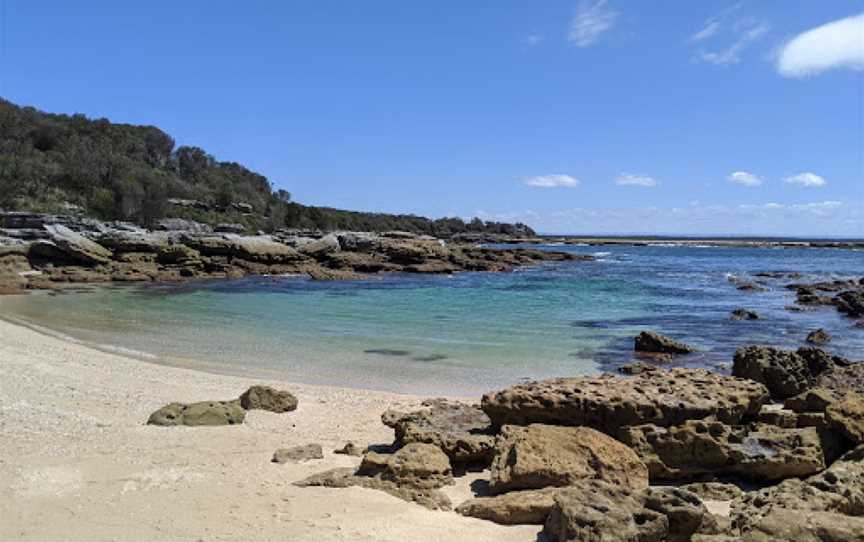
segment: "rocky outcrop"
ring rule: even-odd
[[[642,331],[634,340],[634,350],[637,352],[674,354],[685,354],[695,352],[695,348],[682,342],[670,338],[655,332],[648,332]]]
[[[833,300],[839,311],[850,317],[856,318],[864,316],[864,289],[860,289],[856,291],[848,291],[838,294]]]
[[[670,370],[658,369],[642,373],[630,378],[618,377],[611,375],[555,379],[517,385],[483,397],[481,406],[495,425],[525,425],[533,423],[588,426],[614,436],[621,426],[652,424],[664,427],[680,424],[691,419],[704,419],[710,417],[727,424],[736,424],[746,419],[755,417],[769,397],[767,389],[761,384],[748,380],[725,376],[704,370],[675,368]]]
[[[841,458],[825,471],[803,480],[789,479],[777,485],[747,493],[732,502],[731,513],[733,526],[744,538],[752,531],[767,531],[760,525],[772,524],[776,526],[778,522],[765,519],[782,512],[789,524],[779,532],[798,532],[799,538],[784,538],[780,540],[833,540],[819,535],[822,530],[811,523],[811,518],[818,515],[841,529],[843,525],[860,525],[864,514],[864,446],[860,446]]]
[[[731,320],[756,320],[760,318],[757,312],[747,309],[740,308],[732,310],[730,317]]]
[[[90,266],[108,263],[112,257],[112,252],[106,248],[92,241],[62,225],[48,225],[44,227],[49,236],[49,241],[39,241],[31,245],[31,253],[37,258]]]
[[[505,426],[497,440],[490,475],[490,492],[495,493],[521,489],[536,489],[567,486],[582,480],[594,479],[633,489],[642,489],[648,486],[648,469],[631,449],[605,434],[587,427],[567,427],[533,424],[526,427],[514,426]]]
[[[154,412],[148,419],[147,424],[151,425],[168,426],[184,425],[189,426],[209,426],[241,424],[244,420],[246,414],[238,399],[233,401],[207,401],[188,404],[178,403],[171,403]]]
[[[631,447],[648,467],[652,480],[674,480],[691,479],[706,475],[717,476],[733,476],[756,481],[773,481],[814,474],[826,468],[825,455],[818,431],[814,428],[782,428],[771,425],[731,426],[714,421],[692,420],[681,425],[665,428],[649,425],[622,428],[620,440]]]
[[[254,385],[241,395],[239,400],[242,407],[247,410],[258,409],[278,413],[290,412],[297,409],[298,401],[294,395],[287,391],[279,390],[266,386],[258,385]]]
[[[831,337],[829,333],[822,328],[812,331],[807,335],[806,340],[809,343],[819,345],[827,343],[831,341]]]
[[[744,493],[741,488],[733,484],[720,482],[694,482],[680,486],[681,489],[688,491],[697,495],[700,499],[707,500],[726,501],[741,497]]]
[[[433,445],[422,443],[411,443],[392,454],[387,454],[370,451],[366,453],[358,469],[336,469],[317,474],[295,483],[299,487],[319,486],[340,488],[358,486],[383,491],[396,497],[435,510],[449,510],[452,506],[448,497],[438,490],[443,486],[452,483],[452,474],[448,458],[442,451]]]
[[[854,393],[849,393],[841,399],[827,406],[826,411],[826,418],[830,425],[854,443],[859,444],[864,444],[864,396]]]
[[[382,415],[382,422],[395,430],[395,446],[399,447],[411,443],[418,442],[432,444],[440,448],[449,458],[452,463],[479,463],[488,464],[492,457],[495,440],[490,419],[478,406],[441,399],[425,400],[422,410],[406,413],[389,410]]]
[[[849,361],[837,356],[833,356],[817,348],[803,347],[795,351],[788,351],[766,346],[746,346],[737,350],[733,359],[732,375],[765,384],[775,399],[784,399],[798,394],[814,386],[816,378],[827,371],[849,365]]]
[[[323,451],[321,445],[317,444],[309,444],[285,448],[281,448],[276,450],[272,458],[272,462],[277,463],[293,463],[323,458]]]
[[[555,504],[555,497],[561,489],[557,488],[545,488],[547,489],[514,491],[491,497],[474,498],[464,502],[456,508],[456,512],[466,516],[486,520],[505,525],[528,524],[544,524],[552,508]]]
[[[697,496],[684,490],[673,488],[653,488],[637,491],[596,481],[590,481],[559,491],[555,497],[555,503],[545,523],[543,533],[549,542],[566,542],[601,541],[606,542],[659,541],[682,542],[689,541],[696,532],[717,533],[717,523]]]
[[[28,286],[28,276],[31,276],[34,272],[27,258],[27,248],[22,246],[2,246],[0,249],[0,293],[9,294],[20,293]]]

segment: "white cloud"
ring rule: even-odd
[[[702,29],[694,34],[690,38],[690,42],[698,42],[706,40],[717,34],[725,24],[726,20],[730,17],[732,13],[736,11],[741,7],[741,3],[738,3],[727,8],[706,20]]]
[[[581,0],[571,24],[568,40],[579,47],[587,47],[597,42],[600,36],[612,28],[616,22],[618,13],[606,7],[607,0]]]
[[[855,70],[864,70],[864,13],[832,22],[801,33],[782,46],[777,57],[777,71],[785,77],[804,77],[817,74],[827,70],[843,68]]]
[[[763,181],[762,178],[752,173],[741,171],[737,171],[730,174],[726,179],[730,182],[746,186],[757,186],[761,185]]]
[[[522,39],[522,43],[527,46],[532,47],[538,45],[542,42],[542,36],[535,33],[533,33],[526,36]]]
[[[787,183],[794,184],[806,187],[820,187],[826,185],[826,180],[822,177],[811,172],[803,172],[796,175],[788,177],[783,180]]]
[[[769,31],[770,27],[767,23],[758,22],[753,20],[740,20],[734,26],[734,31],[736,39],[726,48],[713,52],[699,51],[699,58],[706,62],[719,65],[734,64],[739,62],[741,53],[748,47]]]
[[[617,176],[615,180],[616,185],[631,186],[654,187],[658,184],[657,180],[647,175],[628,173],[624,172]]]
[[[548,174],[550,175],[535,176],[524,180],[525,185],[533,187],[546,188],[569,187],[575,187],[579,185],[580,181],[577,179],[568,175],[560,174]]]

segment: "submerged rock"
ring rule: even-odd
[[[650,423],[660,426],[678,425],[687,420],[713,417],[724,423],[736,424],[747,418],[754,418],[769,397],[767,389],[761,384],[748,380],[720,375],[706,370],[677,368],[672,370],[658,369],[626,378],[607,374],[598,376],[554,379],[517,385],[501,391],[487,394],[483,397],[481,406],[495,425],[525,425],[533,423],[588,426],[614,436],[620,427]]]
[[[533,424],[526,427],[514,426],[504,426],[496,443],[495,456],[491,466],[489,491],[496,493],[518,489],[534,489],[567,486],[581,480],[594,479],[633,489],[641,489],[648,486],[648,468],[631,449],[605,434],[587,427],[567,427]]]
[[[277,413],[282,413],[296,410],[298,404],[298,400],[294,395],[287,391],[277,390],[268,386],[254,385],[241,395],[239,400],[242,407],[247,410],[255,409],[264,410]]]
[[[732,311],[731,314],[730,319],[735,320],[756,320],[760,318],[757,312],[747,309],[739,308]]]
[[[231,401],[206,401],[188,404],[178,403],[171,403],[154,412],[148,419],[147,424],[151,425],[170,426],[182,425],[191,426],[209,426],[241,424],[244,420],[246,412],[242,407],[239,400]]]
[[[646,332],[642,331],[634,340],[634,351],[639,352],[677,354],[685,354],[695,352],[695,348],[684,343],[670,338],[655,332]]]
[[[277,463],[299,462],[304,461],[323,458],[323,451],[320,444],[311,444],[296,446],[288,448],[280,448],[273,454],[272,462]]]
[[[454,463],[483,463],[488,464],[492,456],[495,439],[490,419],[478,406],[441,399],[432,399],[423,402],[424,409],[408,413],[389,410],[382,415],[382,422],[395,430],[395,446],[418,442],[432,444],[439,447],[450,459]]]
[[[813,344],[823,344],[827,343],[831,341],[831,337],[829,333],[823,329],[820,328],[809,333],[806,338],[806,342]]]

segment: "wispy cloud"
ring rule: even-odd
[[[705,21],[702,28],[689,37],[691,42],[700,42],[706,40],[719,33],[733,13],[740,9],[742,3],[737,3],[723,10]]]
[[[854,70],[864,70],[864,13],[832,22],[812,29],[797,35],[781,47],[777,56],[777,71],[785,77],[804,77],[818,74],[827,70],[844,68]]]
[[[752,173],[744,171],[735,171],[728,176],[727,180],[732,183],[752,187],[761,185],[763,181],[762,178]]]
[[[570,188],[577,187],[580,182],[578,179],[564,174],[551,174],[547,175],[537,176],[529,178],[523,180],[524,184],[531,187],[544,188],[553,188],[566,187]]]
[[[624,186],[630,186],[653,187],[657,186],[658,181],[651,176],[624,172],[619,175],[615,178],[615,183]]]
[[[579,47],[587,47],[597,42],[602,34],[611,29],[617,21],[618,13],[607,7],[607,0],[581,0],[571,24],[568,40]]]
[[[811,172],[803,172],[796,175],[788,177],[783,180],[787,183],[799,185],[805,187],[822,187],[827,183],[824,178]]]
[[[531,47],[537,46],[541,43],[543,39],[541,35],[536,33],[533,33],[526,36],[521,39],[522,44]]]
[[[770,26],[766,23],[753,20],[743,20],[733,25],[734,41],[726,47],[715,51],[707,51],[701,50],[699,53],[699,58],[706,62],[719,65],[734,64],[740,62],[740,57],[743,51],[764,35],[770,30]]]

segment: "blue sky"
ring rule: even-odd
[[[44,2],[0,0],[0,96],[42,109],[159,126],[181,143],[201,146],[220,159],[238,161],[262,173],[301,202],[355,209],[526,221],[540,231],[586,233],[705,233],[864,236],[864,13],[858,0],[662,1],[496,1],[420,3],[399,1],[230,2],[226,1]]]

